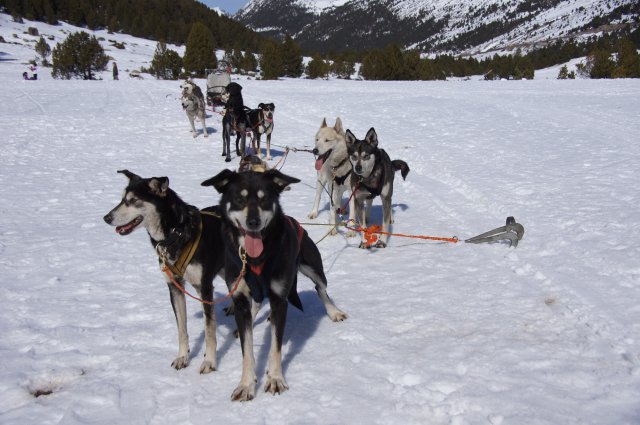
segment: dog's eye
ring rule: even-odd
[[[369,154],[367,154],[363,156],[363,160],[369,160],[371,155]]]
[[[246,200],[247,199],[239,194],[234,197],[234,203],[240,206],[242,206],[245,204]]]

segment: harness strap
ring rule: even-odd
[[[175,276],[182,277],[191,261],[199,245],[202,234],[203,224],[202,220],[200,220],[196,234],[183,248],[179,257],[173,264],[165,263],[166,266]],[[214,212],[206,211],[200,211],[200,215],[207,215],[220,218],[220,215]]]
[[[343,176],[339,176],[341,177],[336,176],[334,177],[334,181],[339,185],[343,185],[347,178],[352,172],[352,169],[348,169],[350,170]]]

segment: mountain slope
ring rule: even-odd
[[[543,44],[559,38],[578,36],[604,30],[613,30],[637,26],[640,6],[636,0],[474,0],[458,3],[447,0],[336,0],[332,1],[288,0],[253,0],[234,17],[257,31],[272,35],[290,34],[305,48],[311,50],[355,50],[382,47],[392,42],[429,52],[448,51],[474,53],[497,49],[509,49],[516,45],[526,47],[532,43]]]

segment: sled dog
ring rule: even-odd
[[[143,178],[127,170],[120,170],[129,180],[120,203],[103,217],[106,223],[116,227],[116,232],[120,235],[125,236],[140,228],[146,229],[154,249],[157,253],[162,252],[175,280],[184,288],[184,282],[188,281],[196,290],[202,299],[211,302],[213,298],[213,278],[222,271],[225,256],[220,252],[222,244],[221,223],[216,207],[208,207],[201,211],[183,201],[169,186],[169,179],[165,177]],[[187,366],[189,361],[189,349],[185,295],[171,282],[169,277],[162,273],[169,288],[171,302],[178,328],[178,354],[171,364],[175,369],[181,369]],[[202,303],[205,329],[205,356],[200,368],[200,373],[208,373],[217,369],[216,347],[216,321],[213,305]]]
[[[208,133],[206,123],[205,121],[206,115],[204,100],[193,93],[191,94],[183,94],[181,100],[182,106],[189,120],[193,137],[197,137],[197,132],[195,126],[195,120],[196,118],[202,122],[204,137],[208,137]]]
[[[337,223],[337,211],[343,207],[342,200],[343,194],[350,189],[350,176],[353,170],[349,161],[344,129],[340,118],[338,117],[333,127],[329,127],[324,119],[315,137],[315,146],[312,152],[317,156],[315,167],[317,171],[316,192],[313,207],[308,216],[311,220],[317,217],[322,193],[326,188],[330,196],[329,223],[333,225]],[[349,220],[355,219],[355,212],[352,198],[349,202]],[[335,226],[331,230],[332,235],[338,234]]]
[[[270,151],[271,135],[274,127],[273,116],[274,118],[275,105],[272,103],[260,103],[257,109],[252,109],[247,112],[247,126],[251,129],[252,135],[252,151],[259,157],[261,157],[261,150],[260,146],[262,133],[266,135],[266,159],[271,160],[272,159]]]
[[[388,233],[392,219],[392,200],[394,176],[396,171],[400,171],[404,180],[410,171],[408,164],[401,160],[391,160],[387,153],[382,149],[378,148],[378,139],[374,127],[367,132],[364,140],[358,140],[350,130],[346,130],[346,142],[352,171],[350,184],[354,193],[355,215],[361,226],[365,228],[369,210],[375,197],[380,196],[383,208],[382,232]],[[383,233],[375,245],[379,248],[385,248],[388,241],[388,234]],[[360,248],[367,248],[363,232]]]
[[[190,95],[192,94],[196,96],[204,102],[204,96],[202,91],[200,88],[193,80],[187,79],[179,86],[182,90],[182,96],[186,95]]]
[[[257,310],[264,299],[268,298],[271,309],[270,319],[272,340],[268,358],[267,376],[264,390],[273,394],[280,393],[288,389],[283,373],[281,350],[289,300],[297,308],[303,308],[297,293],[297,271],[301,272],[312,280],[329,317],[334,321],[344,321],[348,316],[334,305],[327,293],[327,283],[319,251],[304,229],[292,218],[284,215],[279,202],[280,194],[287,186],[300,181],[271,168],[264,172],[239,172],[224,170],[217,175],[203,182],[202,186],[213,186],[221,194],[220,205],[225,257],[225,279],[231,291],[237,283],[237,288],[233,295],[234,314],[240,338],[243,356],[241,380],[231,396],[232,400],[245,401],[255,398],[257,378],[253,344],[253,323]],[[241,275],[243,267],[247,271]]]
[[[245,155],[246,143],[246,113],[241,92],[243,88],[237,83],[233,82],[226,86],[226,91],[229,97],[226,104],[225,111],[222,122],[223,128],[223,151],[222,156],[225,156],[225,162],[231,162],[230,139],[233,134],[237,133],[236,142],[236,155],[242,157]],[[242,143],[239,145],[240,139]]]

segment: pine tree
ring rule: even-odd
[[[52,77],[64,79],[79,78],[87,80],[93,80],[96,72],[107,70],[106,69],[109,59],[95,36],[90,36],[84,32],[77,32],[69,35],[65,41],[57,45],[53,50]]]
[[[612,76],[615,78],[640,78],[640,56],[637,51],[633,42],[628,38],[621,38],[616,44],[616,66]]]
[[[291,36],[287,34],[281,48],[283,59],[284,75],[288,77],[297,78],[302,75],[304,68],[302,56],[302,51],[299,45]]]
[[[321,78],[326,78],[327,74],[328,74],[329,68],[327,64],[323,58],[319,54],[315,54],[312,59],[307,66],[306,74],[308,78],[312,79]]]
[[[384,57],[382,53],[379,49],[373,49],[363,58],[360,70],[360,74],[364,79],[369,80],[379,80],[383,79]]]
[[[264,43],[262,50],[262,54],[260,60],[260,66],[262,73],[262,78],[268,80],[273,80],[284,75],[284,64],[281,52],[280,45],[274,41],[270,40]]]
[[[41,36],[35,46],[35,51],[37,54],[41,56],[43,66],[47,66],[48,64],[48,57],[51,53],[51,48],[42,36]]]
[[[185,70],[195,76],[201,78],[205,77],[205,69],[215,69],[217,66],[217,59],[215,53],[215,44],[212,33],[205,25],[200,22],[196,22],[192,27],[188,38],[184,57],[183,61]]]
[[[243,59],[241,64],[241,68],[245,70],[245,72],[249,73],[254,72],[257,70],[258,64],[258,60],[257,60],[255,55],[251,52],[245,52],[243,56]]]
[[[589,70],[589,74],[592,79],[599,79],[612,78],[615,67],[615,62],[611,58],[611,52],[604,49],[595,49],[587,58],[587,66]]]
[[[180,78],[183,63],[182,59],[177,52],[167,48],[165,42],[159,42],[156,48],[154,56],[151,63],[150,72],[153,75],[158,79],[169,80],[175,80]]]

